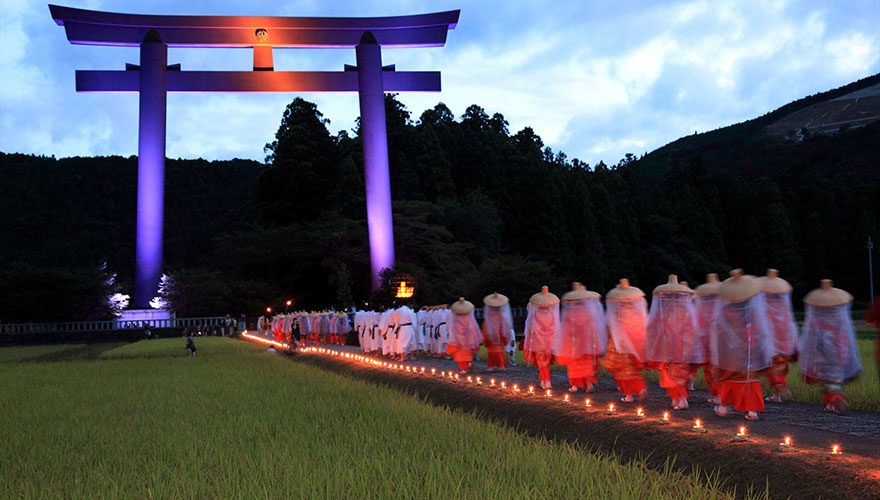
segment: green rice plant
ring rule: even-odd
[[[633,499],[672,498],[697,499],[727,498],[716,476],[650,470],[639,460],[622,465],[604,454],[589,453],[580,447],[528,437],[504,426],[480,420],[473,415],[432,406],[414,396],[289,361],[284,356],[268,354],[263,346],[222,338],[197,339],[198,357],[186,357],[181,339],[148,340],[105,352],[100,360],[57,363],[0,363],[4,389],[0,394],[0,428],[4,431],[0,472],[0,498],[108,497],[121,498],[516,498],[610,498]]]
[[[51,353],[63,351],[69,349],[74,346],[66,344],[53,344],[51,345],[13,346],[0,348],[0,363],[13,363],[25,361],[31,358],[40,356]]]

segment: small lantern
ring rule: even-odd
[[[646,416],[642,407],[638,407],[637,409],[636,418],[639,419],[644,419]]]
[[[747,430],[745,426],[740,426],[736,435],[733,439],[734,442],[741,442],[748,441]]]
[[[591,398],[587,398],[585,401],[585,408],[592,408]]]
[[[702,433],[706,433],[707,431],[702,422],[700,419],[696,419],[692,428],[694,432]]]
[[[828,455],[834,456],[838,456],[842,455],[842,451],[839,445],[837,444],[832,444],[831,450]]]
[[[609,403],[608,407],[606,411],[606,414],[609,415],[615,414],[616,410],[614,403]]]
[[[659,423],[662,425],[665,425],[670,423],[670,415],[668,411],[664,411],[662,415],[661,419]]]
[[[570,399],[569,394],[565,394],[563,399],[563,403],[570,403]]]
[[[779,443],[778,450],[784,452],[794,452],[794,447],[790,436],[785,436],[783,442]]]

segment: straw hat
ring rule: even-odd
[[[763,290],[765,293],[780,294],[784,294],[792,292],[793,288],[790,283],[783,279],[778,277],[778,271],[775,269],[767,269],[767,275],[759,278],[761,281],[763,286]]]
[[[558,304],[560,301],[558,297],[554,294],[550,293],[548,286],[544,285],[541,290],[541,292],[533,295],[532,296],[529,301],[530,303],[540,307],[549,307]]]
[[[696,287],[695,294],[699,296],[714,295],[718,295],[718,291],[721,284],[716,273],[712,273],[707,275],[705,283]]]
[[[676,274],[670,274],[667,283],[656,287],[653,292],[653,294],[676,293],[694,293],[691,289],[685,285],[680,284]]]
[[[619,284],[606,294],[606,300],[636,300],[644,297],[644,292],[640,289],[630,285],[629,280],[625,278],[620,280]]]
[[[599,299],[601,296],[596,292],[588,291],[585,286],[578,282],[574,282],[572,285],[572,290],[564,294],[561,298],[562,301],[573,301],[591,299]]]
[[[499,307],[509,303],[509,299],[504,295],[494,292],[494,293],[486,296],[483,300],[485,306],[495,307]]]
[[[820,288],[810,292],[805,296],[804,301],[807,305],[818,307],[830,307],[843,305],[853,301],[852,295],[842,289],[834,288],[831,279],[822,279],[820,283]]]
[[[470,302],[466,301],[464,297],[460,297],[451,307],[452,313],[459,315],[463,315],[471,313],[474,309],[474,305]]]
[[[719,287],[718,294],[721,298],[729,302],[740,302],[751,298],[762,292],[763,288],[761,281],[756,277],[748,275],[744,275],[742,269],[736,269],[730,272],[731,277],[725,280]]]

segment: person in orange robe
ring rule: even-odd
[[[713,404],[721,404],[718,395],[719,387],[712,368],[710,344],[711,332],[715,325],[715,318],[719,301],[718,290],[721,284],[716,273],[707,274],[706,283],[695,287],[695,305],[697,324],[697,334],[698,342],[703,353],[704,362],[700,365],[696,364],[691,365],[690,381],[695,381],[697,377],[697,371],[702,368],[705,383],[710,394],[709,402]]]
[[[559,310],[559,298],[554,294],[550,293],[547,286],[543,286],[541,292],[533,295],[529,300],[523,347],[525,361],[538,367],[542,389],[551,389],[552,385],[551,380],[550,367],[553,361],[553,346],[559,334],[560,327]]]
[[[731,416],[731,405],[736,411],[747,412],[746,420],[758,420],[758,412],[764,411],[764,400],[760,377],[772,365],[773,349],[773,335],[766,313],[762,282],[753,276],[744,275],[740,268],[730,273],[731,277],[724,281],[718,289],[720,304],[712,335],[711,354],[719,385],[720,404],[715,406],[715,413],[722,417]]]
[[[458,363],[462,375],[471,372],[475,353],[480,345],[481,337],[480,330],[474,315],[474,305],[462,297],[452,305],[448,314],[447,325],[449,336],[449,340],[446,353],[452,355],[454,361]]]
[[[675,411],[689,408],[688,399],[688,386],[691,366],[704,363],[704,353],[699,341],[695,305],[693,299],[693,290],[677,281],[677,275],[670,275],[668,282],[655,288],[652,301],[647,328],[647,343],[646,352],[649,369],[658,370],[660,387],[664,387]]]
[[[599,293],[589,291],[580,283],[573,283],[572,289],[561,297],[561,330],[553,349],[553,354],[558,363],[567,367],[570,387],[569,392],[585,391],[592,393],[597,382],[596,375],[600,356],[604,354],[607,346],[607,336],[604,313]]]
[[[778,277],[778,271],[774,269],[768,269],[766,276],[759,278],[762,283],[766,302],[768,319],[774,339],[774,351],[773,362],[767,374],[770,384],[774,389],[775,394],[764,399],[768,401],[778,403],[788,401],[791,397],[786,378],[789,371],[789,363],[797,358],[797,349],[798,335],[791,302],[792,286],[785,280]]]
[[[507,370],[507,360],[505,354],[505,349],[513,337],[513,320],[508,298],[496,292],[484,297],[483,322],[482,330],[483,342],[487,350],[487,364],[489,373],[498,370]]]
[[[637,396],[641,402],[647,399],[647,388],[644,377],[644,368],[648,311],[643,292],[639,288],[630,286],[629,280],[624,278],[617,286],[606,294],[606,321],[610,339],[602,364],[613,376],[618,386],[618,390],[624,394],[623,402],[633,402]]]

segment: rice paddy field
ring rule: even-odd
[[[197,358],[185,357],[182,339],[149,340],[127,345],[105,345],[84,350],[81,346],[45,346],[0,349],[0,430],[0,498],[112,497],[117,498],[584,498],[729,498],[712,475],[649,470],[639,461],[622,464],[610,457],[590,453],[578,447],[527,436],[472,415],[429,405],[417,397],[287,360],[285,356],[268,354],[262,346],[224,338],[199,338]]]

